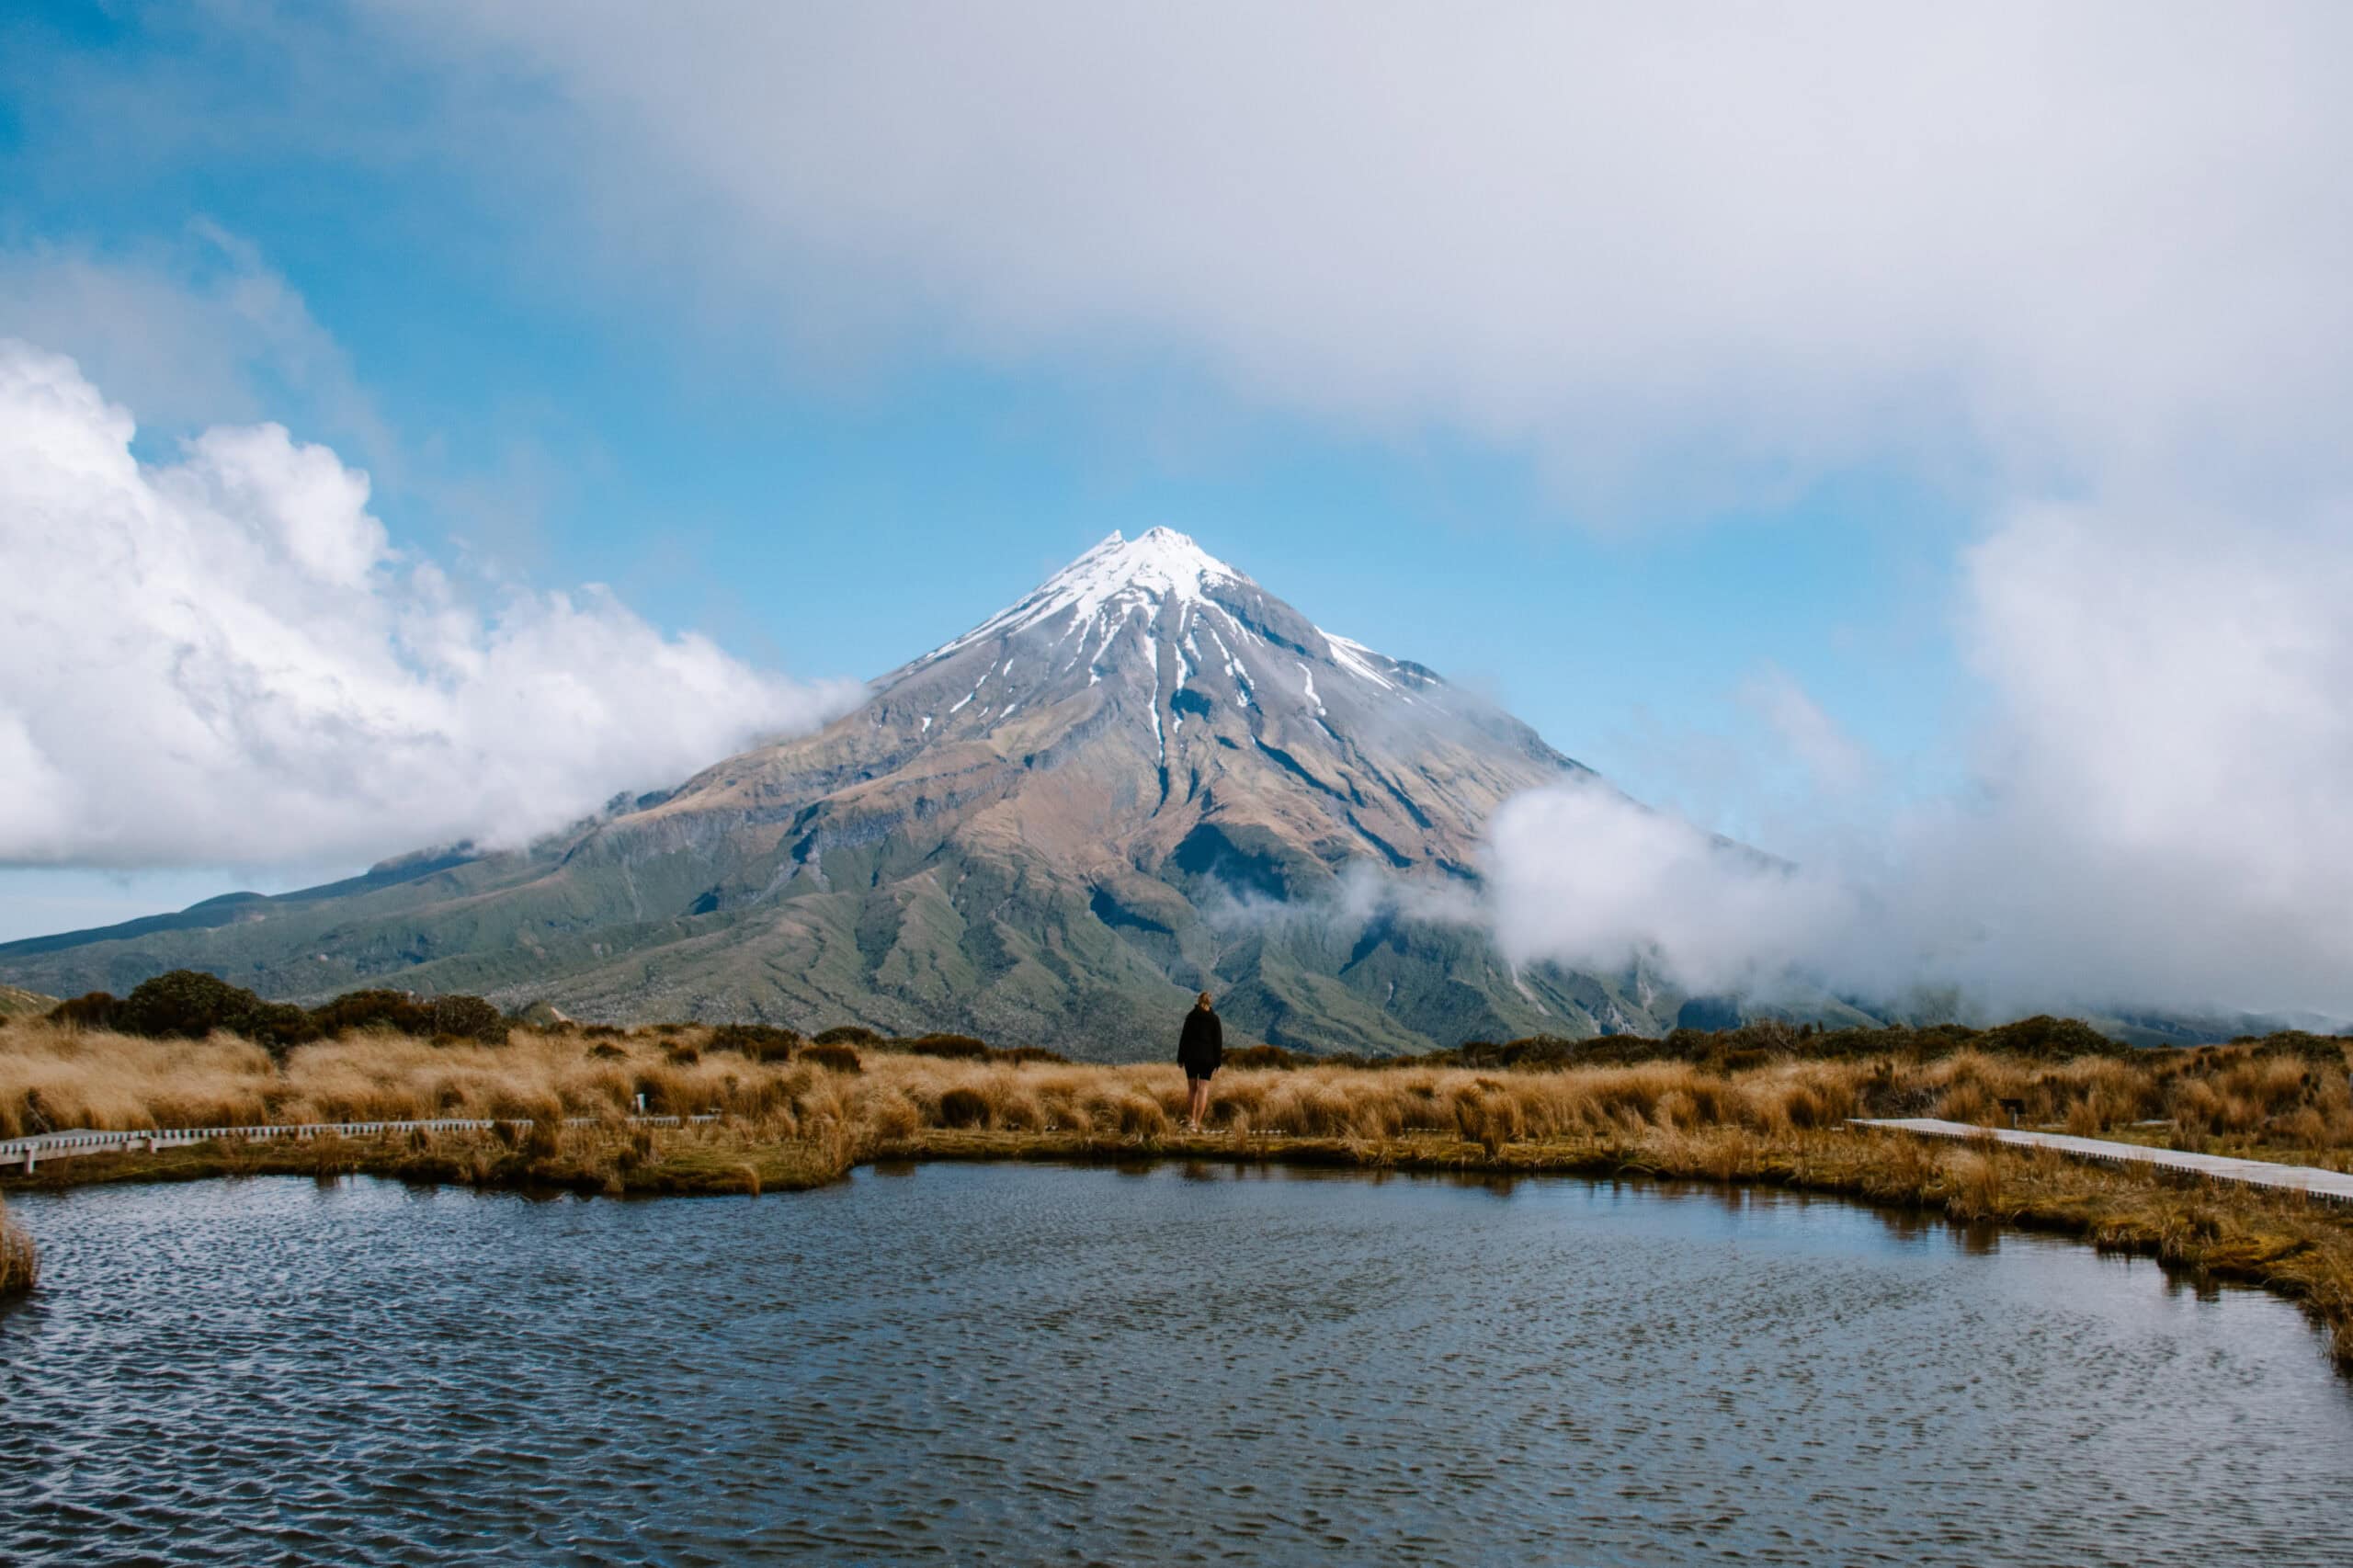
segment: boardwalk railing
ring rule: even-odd
[[[117,1152],[151,1152],[221,1140],[253,1141],[285,1138],[309,1139],[326,1134],[348,1137],[365,1137],[412,1131],[489,1131],[503,1125],[522,1129],[533,1125],[529,1119],[432,1119],[236,1126],[117,1131],[74,1130],[0,1141],[0,1165],[15,1165],[29,1175],[41,1161]],[[712,1113],[690,1116],[636,1115],[624,1119],[630,1125],[656,1127],[714,1122],[720,1118]],[[596,1125],[598,1118],[565,1118],[564,1125]]]
[[[2323,1169],[2155,1148],[2071,1135],[1992,1128],[1931,1119],[1852,1119],[1850,1125],[1908,1132],[1923,1136],[1970,1141],[1989,1139],[2006,1145],[2047,1149],[2076,1157],[2118,1165],[2139,1165],[2195,1175],[2220,1181],[2302,1193],[2313,1199],[2339,1203],[2353,1203],[2353,1175]]]

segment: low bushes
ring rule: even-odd
[[[409,1035],[431,1034],[426,1006],[408,993],[388,989],[366,989],[343,994],[313,1010],[313,1016],[324,1033],[334,1034],[366,1028],[384,1028]]]
[[[893,1051],[949,1061],[984,1062],[1011,1064],[1030,1063],[1064,1063],[1068,1059],[1043,1048],[1027,1046],[1004,1048],[993,1047],[976,1038],[961,1034],[935,1033],[879,1042]]]
[[[709,1050],[735,1052],[756,1062],[785,1062],[808,1042],[796,1030],[761,1024],[725,1024],[714,1028],[708,1042]]]
[[[1403,1064],[1547,1069],[1680,1061],[1736,1072],[1776,1060],[1843,1061],[1886,1057],[1934,1060],[1971,1051],[2052,1062],[2095,1057],[2127,1058],[2152,1053],[2109,1039],[2080,1020],[2037,1016],[1984,1030],[1961,1025],[1833,1029],[1764,1017],[1723,1030],[1678,1028],[1661,1038],[1618,1034],[1580,1040],[1539,1035],[1505,1042],[1470,1041],[1452,1051],[1398,1061]]]
[[[278,1056],[292,1047],[318,1038],[321,1028],[301,1007],[269,1001],[204,971],[179,969],[144,981],[121,999],[96,991],[59,1005],[48,1015],[51,1021],[82,1028],[108,1029],[155,1039],[202,1039],[217,1030],[238,1034]]]
[[[507,1040],[508,1023],[494,1006],[479,996],[454,994],[422,998],[385,988],[347,993],[309,1011],[290,1003],[272,1002],[205,971],[179,969],[144,981],[122,999],[97,991],[61,1004],[47,1015],[51,1022],[80,1029],[108,1030],[153,1039],[201,1039],[218,1030],[238,1035],[281,1057],[293,1047],[353,1029],[385,1028],[410,1035],[498,1044]]]
[[[112,1029],[119,1005],[119,1000],[108,992],[95,991],[60,1003],[47,1016],[51,1021],[75,1028]]]
[[[445,1037],[493,1044],[506,1043],[509,1031],[508,1022],[494,1005],[478,996],[457,994],[420,997],[390,989],[370,989],[345,994],[313,1010],[311,1016],[322,1033],[333,1035],[358,1029],[380,1028],[424,1038]]]

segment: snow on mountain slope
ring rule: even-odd
[[[868,706],[817,736],[731,760],[688,783],[659,812],[674,818],[731,803],[804,802],[798,875],[823,877],[828,846],[886,830],[918,839],[952,832],[1050,846],[1067,869],[1088,876],[1121,867],[1155,877],[1179,850],[1242,832],[1272,835],[1280,875],[1260,864],[1259,887],[1314,882],[1358,858],[1399,871],[1467,876],[1484,816],[1507,795],[1578,769],[1520,723],[1421,667],[1325,633],[1247,576],[1170,528],[1156,528],[1131,542],[1113,534],[1014,606],[878,682]]]

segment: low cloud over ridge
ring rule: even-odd
[[[1513,956],[1615,965],[1640,950],[1699,989],[1774,993],[1794,976],[1879,999],[1921,985],[1952,986],[1996,1010],[2118,1006],[2301,1008],[2353,1017],[2353,517],[2327,510],[2284,528],[2201,517],[2045,505],[2018,509],[1967,553],[1959,633],[1988,696],[1969,755],[1975,788],[1950,799],[1893,803],[1859,801],[1843,763],[1808,827],[1769,846],[1797,861],[1782,868],[1714,851],[1699,830],[1596,789],[1536,794],[1507,803],[1492,826],[1490,919]]]
[[[10,673],[0,698],[0,864],[124,868],[353,861],[460,838],[514,844],[594,809],[617,790],[665,785],[765,734],[808,727],[847,704],[851,687],[793,682],[749,668],[699,634],[664,635],[600,585],[563,594],[514,590],[485,609],[432,562],[402,555],[369,510],[368,476],[274,425],[212,428],[188,441],[175,461],[148,466],[133,458],[131,415],[106,402],[72,360],[12,341],[0,344],[0,665]]]

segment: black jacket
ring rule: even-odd
[[[1178,1044],[1177,1060],[1190,1074],[1213,1071],[1222,1064],[1222,1024],[1215,1012],[1196,1006],[1186,1015]]]

